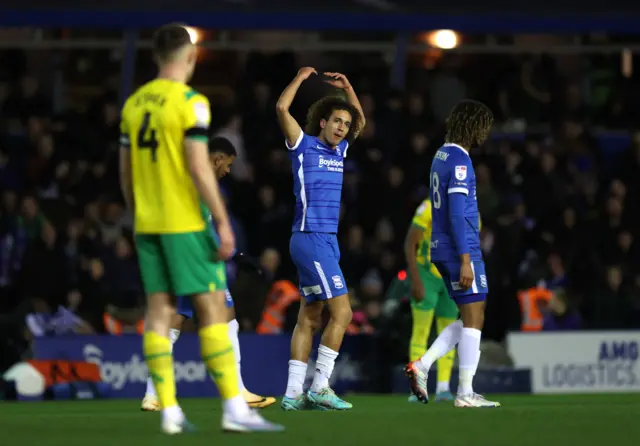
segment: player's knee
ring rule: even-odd
[[[175,313],[175,307],[169,296],[165,293],[157,293],[149,296],[148,298],[147,311],[147,315],[155,319],[163,319],[170,320]]]
[[[227,323],[227,310],[224,293],[220,291],[217,291],[213,293],[206,293],[194,295],[192,297],[201,328],[213,324]]]
[[[302,328],[310,331],[314,333],[320,329],[321,322],[321,318],[317,317],[299,316],[297,321],[297,325]]]
[[[313,303],[308,303],[301,308],[298,317],[297,324],[304,328],[315,332],[320,329],[322,318],[322,311],[323,307],[318,301]]]
[[[353,313],[347,297],[347,304],[338,304],[330,306],[330,316],[333,321],[338,324],[345,327],[349,325],[352,321]]]
[[[169,296],[164,293],[160,293],[149,296],[147,310],[145,318],[145,330],[150,331],[154,331],[160,334],[168,333],[169,329],[172,324],[172,319],[175,314],[175,308],[172,304]]]

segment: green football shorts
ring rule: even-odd
[[[164,292],[177,296],[188,296],[201,293],[217,291],[223,291],[227,288],[225,263],[217,259],[217,247],[209,229],[197,232],[166,234],[136,234],[136,247],[143,285],[147,295],[155,293]]]
[[[420,302],[415,301],[415,299],[411,298],[411,304],[413,308],[424,311],[435,309],[435,316],[453,319],[457,319],[459,310],[455,302],[450,297],[444,283],[443,279],[436,276],[427,269],[419,266],[418,269],[420,275],[420,279],[424,287],[425,293],[425,298]],[[408,287],[410,287],[411,281],[409,277],[406,281]]]

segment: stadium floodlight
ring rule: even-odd
[[[458,33],[452,30],[437,30],[428,34],[427,39],[428,44],[435,48],[444,49],[451,49],[456,48],[459,44],[459,38]]]
[[[186,26],[188,27],[185,27],[189,34],[192,43],[195,44],[199,42],[201,37],[199,32],[198,29],[192,27]]]

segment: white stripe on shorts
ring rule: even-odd
[[[321,279],[322,286],[326,295],[327,299],[332,298],[332,293],[325,275],[321,265],[319,262],[315,261],[314,260],[314,264],[317,271]]]
[[[474,265],[472,261],[471,263],[471,267],[474,277],[473,281],[472,282],[472,291],[474,294],[478,294],[478,288],[476,280],[476,275]]]

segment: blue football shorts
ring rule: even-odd
[[[467,289],[461,289],[459,284],[461,263],[457,261],[442,262],[438,261],[433,262],[440,273],[442,277],[450,297],[458,304],[466,304],[485,300],[488,293],[488,285],[486,275],[484,262],[480,260],[471,262],[474,278],[472,285]]]
[[[340,252],[336,235],[327,233],[293,232],[290,241],[290,254],[298,273],[300,294],[309,302],[327,300],[347,293],[346,283],[339,264]]]
[[[176,304],[177,313],[188,319],[192,319],[194,314],[194,307],[190,296],[179,296],[177,299],[177,306]],[[226,308],[234,308],[234,302],[229,290],[226,288],[225,293]]]

